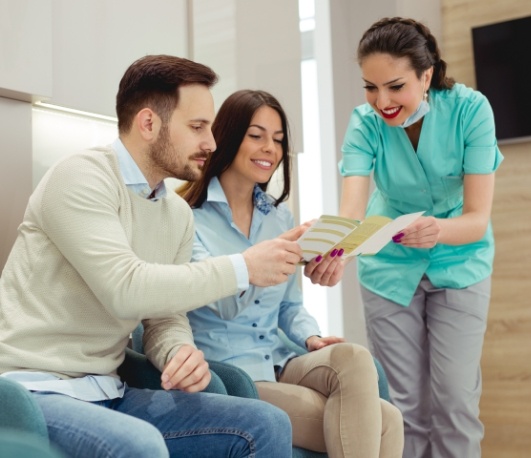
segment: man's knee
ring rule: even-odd
[[[292,426],[288,414],[281,409],[269,403],[261,401],[259,409],[253,409],[253,418],[256,414],[260,416],[260,424],[269,424],[272,429],[278,433],[287,434],[289,431],[290,437]]]
[[[250,415],[246,424],[245,428],[252,438],[252,447],[255,451],[257,456],[273,456],[286,457],[291,456],[292,444],[292,426],[288,415],[284,411],[277,407],[264,401],[252,400],[257,403],[249,411]]]
[[[169,457],[169,452],[165,441],[159,430],[153,427],[153,430],[149,431],[149,434],[144,434],[140,436],[131,437],[134,435],[129,436],[129,442],[127,446],[127,450],[120,456],[135,458],[155,457],[160,458],[165,458]]]

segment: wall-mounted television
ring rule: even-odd
[[[476,82],[477,89],[487,97],[493,109],[496,126],[496,135],[500,143],[531,141],[531,16],[475,27],[472,29],[472,36]]]

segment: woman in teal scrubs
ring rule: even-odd
[[[375,355],[382,363],[389,377],[393,401],[403,413],[406,433],[404,458],[475,458],[481,456],[480,443],[483,436],[483,427],[478,417],[481,388],[480,360],[489,303],[494,244],[490,218],[494,187],[494,173],[503,158],[497,146],[492,109],[484,96],[446,76],[446,64],[441,58],[435,38],[423,24],[410,19],[386,18],[375,23],[364,34],[359,44],[358,55],[367,103],[354,109],[345,136],[339,168],[344,179],[340,215],[362,220],[369,215],[385,215],[393,218],[406,213],[425,211],[424,215],[400,233],[378,255],[358,258],[358,268],[369,338]],[[374,192],[369,191],[371,172],[376,186]]]

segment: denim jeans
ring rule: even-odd
[[[187,393],[175,390],[170,391],[137,389],[127,387],[123,398],[97,402],[81,401],[62,394],[48,393],[33,393],[40,405],[47,423],[50,441],[68,457],[85,458],[111,458],[206,457],[292,457],[291,426],[288,416],[281,410],[263,401],[209,393]]]

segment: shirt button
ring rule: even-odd
[[[265,336],[261,335],[260,334],[259,339],[263,340],[261,339],[264,339],[264,337]]]
[[[261,302],[259,300],[255,300],[254,302],[255,304],[259,304]]]
[[[268,356],[267,354],[265,357],[266,360],[269,360],[270,358],[269,354]]]
[[[253,322],[252,327],[257,327],[257,325],[258,324],[254,323]]]

